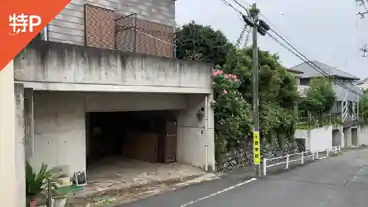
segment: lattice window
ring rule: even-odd
[[[111,49],[116,49],[124,51],[160,56],[173,57],[173,47],[174,37],[173,33],[174,29],[173,27],[136,18],[135,14],[124,16],[115,14],[114,11],[91,5],[85,4],[85,40],[86,46]]]
[[[169,26],[148,21],[136,18],[134,14],[129,16],[120,16],[117,20],[116,49],[126,51],[152,55],[169,57],[173,57],[173,46],[174,38],[173,34],[174,28]]]
[[[99,7],[91,5],[85,4],[85,32],[86,46],[96,47],[110,49],[115,49],[115,15],[114,11]]]

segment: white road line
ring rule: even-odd
[[[222,190],[206,196],[200,198],[189,202],[181,205],[180,207],[185,207],[196,203],[201,201],[215,196],[220,194],[231,190],[241,186],[249,183],[253,181],[257,180],[257,178],[252,178],[248,180],[241,183],[239,183],[233,186],[231,186]]]

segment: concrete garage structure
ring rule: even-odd
[[[86,169],[88,174],[87,156],[99,149],[96,155],[107,156],[119,154],[126,155],[128,149],[132,149],[128,157],[145,161],[166,163],[177,162],[205,169],[215,170],[213,112],[210,106],[212,95],[211,65],[193,61],[187,61],[107,50],[60,43],[39,41],[28,46],[14,59],[15,91],[19,100],[16,105],[18,125],[24,132],[24,149],[16,149],[25,153],[25,158],[37,168],[44,162],[50,166],[66,166],[70,177],[75,172]],[[104,142],[94,143],[93,133],[104,135],[99,138]],[[145,160],[148,151],[158,159]],[[105,126],[92,123],[93,116],[101,123],[106,122]],[[23,166],[25,160],[17,159],[17,166]],[[136,141],[126,141],[130,135]],[[93,149],[92,145],[102,145]],[[125,141],[116,142],[119,138]],[[113,144],[109,144],[108,137]],[[116,132],[109,134],[104,132]]]

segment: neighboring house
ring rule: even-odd
[[[15,81],[17,142],[16,155],[19,202],[24,204],[24,164],[27,159],[37,169],[44,162],[50,167],[64,166],[69,176],[78,171],[86,170],[89,175],[89,163],[104,162],[100,158],[119,155],[146,161],[164,163],[177,162],[215,171],[214,116],[210,104],[212,100],[212,82],[210,74],[213,66],[205,63],[173,59],[173,42],[175,26],[175,1],[169,0],[145,1],[147,0],[106,0],[91,1],[73,0],[48,26],[41,35],[45,41],[35,41],[28,45],[14,60],[14,77]],[[103,172],[111,168],[107,168],[98,172]],[[137,172],[137,176],[146,172]]]
[[[297,83],[297,85],[300,85],[300,78],[303,73],[304,72],[293,69],[286,69],[288,72],[295,76]]]
[[[312,150],[313,147],[317,149],[340,145],[344,147],[354,145],[359,145],[359,133],[358,119],[359,109],[358,104],[361,90],[353,84],[360,78],[338,69],[317,61],[313,61],[308,63],[306,62],[296,65],[290,69],[293,70],[301,71],[300,80],[300,86],[304,90],[300,90],[302,95],[304,95],[308,89],[309,82],[313,78],[325,76],[315,69],[311,64],[315,65],[321,69],[330,77],[334,78],[333,86],[336,96],[336,102],[330,114],[340,116],[343,123],[342,127],[338,127],[333,129],[329,136],[332,136],[330,141],[322,140],[321,139],[313,144],[311,143],[311,139],[306,141],[307,149]],[[302,137],[300,134],[295,136],[298,138]]]
[[[332,113],[342,114],[342,119],[349,118],[355,118],[358,113],[358,105],[360,89],[356,87],[353,83],[357,80],[359,80],[359,78],[355,76],[338,69],[317,61],[312,61],[312,63],[322,69],[326,74],[334,79],[333,86],[336,96],[336,103],[333,108]],[[305,87],[304,92],[304,95],[310,82],[311,78],[321,77],[325,76],[318,71],[309,64],[305,62],[297,65],[291,68],[291,69],[300,71],[304,72],[300,76],[300,86]]]
[[[300,85],[300,80],[302,76],[303,72],[298,70],[292,69],[291,70],[290,68],[286,70],[291,73],[296,79],[298,92],[301,97],[304,97],[305,96],[306,88],[309,88],[306,86]]]
[[[362,90],[367,90],[368,88],[368,77],[363,79],[362,79],[355,82],[354,84]]]

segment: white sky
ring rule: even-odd
[[[273,29],[283,36],[311,60],[317,60],[350,73],[359,77],[364,78],[368,76],[368,57],[364,58],[361,54],[360,49],[364,44],[368,44],[368,14],[364,20],[356,15],[357,11],[364,11],[356,5],[355,0],[258,0],[254,1],[246,0],[239,0],[239,2],[245,5],[256,2],[261,12],[274,25]],[[216,29],[220,29],[233,43],[238,38],[243,27],[243,23],[238,14],[231,8],[226,5],[220,0],[178,0],[176,3],[176,19],[178,26],[194,20],[198,24],[210,25]],[[283,64],[288,67],[298,64],[302,61],[280,46],[269,37],[266,36],[259,39],[260,47],[274,53],[278,53]]]

